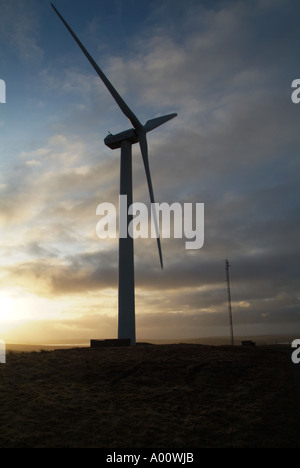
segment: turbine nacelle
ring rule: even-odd
[[[139,140],[136,132],[133,128],[128,130],[124,131],[114,135],[112,134],[107,135],[104,140],[105,145],[109,147],[111,150],[121,148],[121,145],[124,140],[130,141],[132,145],[133,144],[138,143]]]
[[[116,149],[121,148],[122,141],[127,140],[132,144],[139,143],[139,137],[141,133],[146,133],[158,127],[166,122],[171,119],[177,116],[177,113],[174,113],[163,116],[158,117],[147,121],[146,124],[139,129],[129,129],[114,135],[110,134],[104,139],[104,143],[111,149]]]

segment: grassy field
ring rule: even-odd
[[[7,363],[0,365],[0,448],[220,448],[224,447],[247,448],[300,448],[299,435],[299,403],[292,374],[290,358],[286,352],[266,347],[247,348],[243,347],[189,345],[178,344],[174,345],[140,345],[134,348],[95,349],[85,348],[32,352],[8,352]]]

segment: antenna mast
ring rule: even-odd
[[[232,314],[231,303],[230,281],[229,276],[229,268],[230,266],[228,261],[226,258],[225,262],[226,278],[227,285],[228,303],[229,319],[230,323],[231,337],[231,343],[232,347],[234,345],[233,330]]]

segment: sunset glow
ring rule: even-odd
[[[298,50],[300,3],[292,1],[217,2],[156,0],[148,2],[57,0],[56,5],[117,88],[144,123],[149,119],[174,112],[179,113],[172,123],[149,133],[149,157],[156,201],[204,206],[204,244],[198,249],[187,251],[184,238],[162,238],[164,270],[160,268],[155,239],[136,238],[135,243],[135,268],[137,340],[154,339],[189,339],[229,334],[224,259],[229,258],[234,330],[236,334],[300,334],[299,279],[299,131],[300,105],[291,100],[293,80],[300,79]],[[109,132],[115,134],[128,128],[128,123],[46,0],[1,1],[0,32],[0,78],[5,84],[6,100],[0,103],[0,338],[9,342],[28,343],[115,338],[117,334],[118,238],[100,239],[97,233],[97,206],[109,202],[118,208],[120,155],[105,146],[104,139]],[[133,155],[134,201],[148,205],[149,199],[142,158],[135,144]]]

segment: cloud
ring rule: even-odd
[[[149,156],[156,201],[205,203],[205,239],[203,249],[186,252],[183,239],[162,239],[165,271],[160,270],[155,239],[137,239],[135,247],[137,321],[144,336],[157,335],[160,329],[174,336],[182,331],[187,335],[205,333],[206,327],[227,327],[227,311],[224,259],[228,256],[231,265],[233,309],[238,324],[296,324],[299,310],[297,257],[299,233],[298,212],[299,185],[298,178],[299,119],[297,107],[290,102],[290,83],[294,76],[293,38],[298,30],[292,15],[282,2],[257,1],[252,5],[234,2],[216,2],[212,4],[189,2],[176,6],[181,12],[180,20],[170,8],[170,1],[156,4],[147,27],[132,42],[132,51],[103,57],[100,50],[95,58],[142,121],[167,112],[178,112],[178,117],[161,128],[149,133]],[[62,67],[64,53],[60,50],[60,55],[41,68],[39,75],[45,94],[51,96],[51,117],[45,113],[48,136],[32,142],[15,157],[14,165],[1,182],[0,214],[3,230],[1,277],[4,285],[17,284],[25,290],[48,299],[80,302],[81,313],[86,314],[86,326],[90,334],[89,322],[95,324],[88,311],[96,311],[97,300],[103,314],[111,314],[117,295],[118,241],[100,241],[96,236],[96,207],[101,202],[118,202],[119,182],[119,153],[106,150],[102,139],[109,127],[113,132],[123,130],[122,115],[104,86],[90,69],[72,65],[67,59]],[[133,153],[134,201],[149,201],[140,148],[135,147]],[[22,30],[30,45],[31,55],[37,57],[36,37],[29,27]],[[63,324],[70,331],[72,327],[84,326],[84,319]],[[21,53],[20,32],[14,45]],[[113,298],[108,299],[108,291],[114,291]]]
[[[37,60],[42,58],[44,54],[43,50],[39,44],[38,38],[39,36],[39,21],[34,2],[21,0],[8,1],[2,0],[0,6],[1,11],[0,22],[0,41],[9,44],[17,54],[19,59],[23,62],[30,62],[33,60]]]

